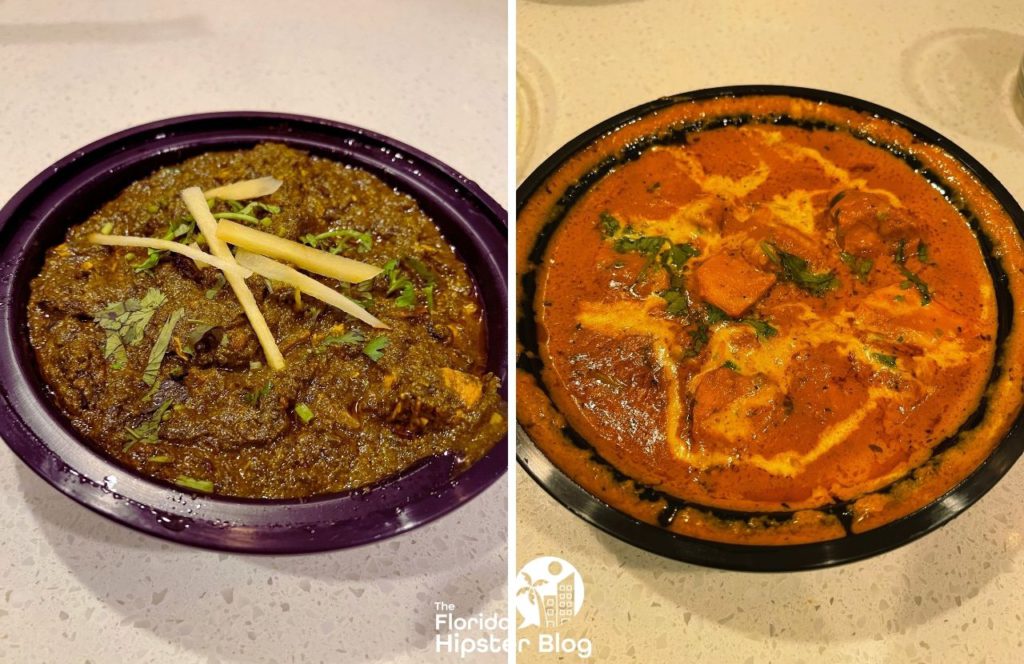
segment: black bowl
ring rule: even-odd
[[[889,551],[920,537],[955,518],[993,487],[1024,451],[1024,433],[1021,426],[1023,413],[993,452],[976,470],[939,498],[918,511],[867,532],[815,543],[777,546],[729,544],[680,535],[636,519],[608,505],[586,491],[549,460],[521,427],[517,427],[517,458],[522,468],[549,494],[582,519],[627,543],[669,558],[716,568],[746,571],[790,571],[820,568],[851,562]],[[814,89],[785,86],[753,85],[714,88],[678,94],[645,103],[608,119],[578,135],[541,164],[517,189],[517,214],[546,179],[573,156],[599,138],[652,113],[681,102],[758,95],[780,95],[827,103],[861,112],[892,122],[910,132],[918,140],[944,149],[972,173],[991,192],[1012,219],[1018,233],[1024,231],[1024,211],[997,179],[976,160],[941,134],[897,112],[857,98]],[[1018,315],[1002,269],[986,242],[980,244],[993,277],[999,306],[1000,330],[1007,331]],[[525,315],[518,320],[520,342],[527,352],[536,350],[532,337],[532,311],[524,304]],[[520,367],[537,375],[535,367],[520,354]],[[754,514],[730,513],[730,518],[743,518]],[[579,196],[595,179],[572,193]]]
[[[507,441],[502,441],[462,473],[452,455],[432,457],[391,478],[359,490],[301,500],[252,500],[194,495],[145,478],[94,449],[79,437],[48,395],[29,344],[26,317],[30,280],[41,270],[45,249],[62,241],[69,226],[83,220],[127,185],[159,168],[211,150],[247,148],[264,141],[275,141],[366,170],[416,199],[468,266],[483,299],[489,340],[487,369],[500,378],[504,395],[507,370],[506,212],[474,183],[432,157],[398,141],[348,125],[310,117],[260,112],[228,112],[172,118],[123,131],[76,151],[33,178],[0,212],[0,435],[21,459],[58,490],[97,512],[136,529],[182,543],[218,549],[267,553],[306,552],[343,548],[378,540],[422,525],[465,503],[502,476],[507,467]]]

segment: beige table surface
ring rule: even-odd
[[[685,2],[681,1],[521,0],[517,16],[521,82],[535,101],[536,115],[519,120],[528,135],[520,143],[526,162],[517,169],[520,178],[565,141],[603,119],[649,99],[676,92],[729,84],[772,83],[822,88],[867,99],[916,118],[954,140],[994,172],[1019,200],[1024,200],[1024,131],[1014,115],[1011,92],[1017,63],[1024,52],[1024,14],[1019,2]],[[578,568],[586,584],[583,612],[562,628],[563,634],[593,639],[596,661],[785,663],[806,662],[1024,662],[1024,463],[1018,463],[1003,481],[965,515],[918,542],[872,560],[831,570],[785,575],[760,575],[717,571],[666,560],[631,547],[591,527],[562,508],[519,469],[517,479],[519,565],[541,554],[565,557]],[[550,661],[536,655],[519,661]]]
[[[0,0],[0,205],[48,164],[86,143],[135,124],[186,113],[237,109],[278,110],[326,117],[380,131],[431,153],[477,181],[504,206],[507,192],[506,4],[498,0],[410,2],[197,2],[37,2]],[[506,479],[455,513],[404,536],[354,550],[300,557],[227,555],[190,549],[138,534],[90,512],[54,491],[0,444],[0,663],[85,662],[432,662],[434,601],[454,602],[460,612],[504,610],[506,580]]]

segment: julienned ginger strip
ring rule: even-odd
[[[283,369],[285,365],[284,358],[249,288],[241,277],[231,272],[224,272],[225,277],[235,294],[247,316],[263,349],[268,364],[274,371]],[[215,256],[236,265],[235,258],[223,240],[217,236],[217,222],[210,211],[204,193],[199,187],[189,187],[181,192],[181,198],[206,239],[211,252]]]

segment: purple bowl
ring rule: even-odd
[[[146,478],[101,453],[81,439],[49,396],[28,341],[26,314],[30,280],[41,270],[45,249],[62,241],[68,227],[83,220],[130,183],[157,169],[209,150],[246,148],[263,141],[275,141],[369,171],[417,200],[468,266],[484,303],[488,334],[488,370],[500,378],[502,394],[507,396],[507,232],[505,211],[478,186],[443,163],[407,145],[378,134],[336,122],[303,116],[254,112],[229,112],[186,116],[159,121],[123,131],[86,146],[49,167],[22,188],[0,212],[0,435],[22,460],[55,488],[92,510],[135,529],[181,543],[223,550],[269,553],[296,553],[338,549],[371,542],[409,530],[439,517],[474,497],[506,472],[508,457],[504,440],[462,473],[452,455],[433,456],[397,475],[368,487],[343,493],[298,500],[254,500],[195,495]]]

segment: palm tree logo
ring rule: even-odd
[[[529,602],[535,608],[539,616],[541,609],[540,594],[537,589],[547,584],[549,580],[541,578],[534,580],[527,572],[522,572],[521,575],[526,585],[521,586],[516,593],[517,596],[521,596],[526,595]],[[519,628],[521,628],[531,623],[525,615],[523,621]]]
[[[516,609],[523,619],[518,628],[533,626],[550,628],[567,621],[579,612],[583,601],[584,591],[582,579],[574,566],[563,559],[551,556],[541,556],[528,562],[519,572],[515,597]]]

